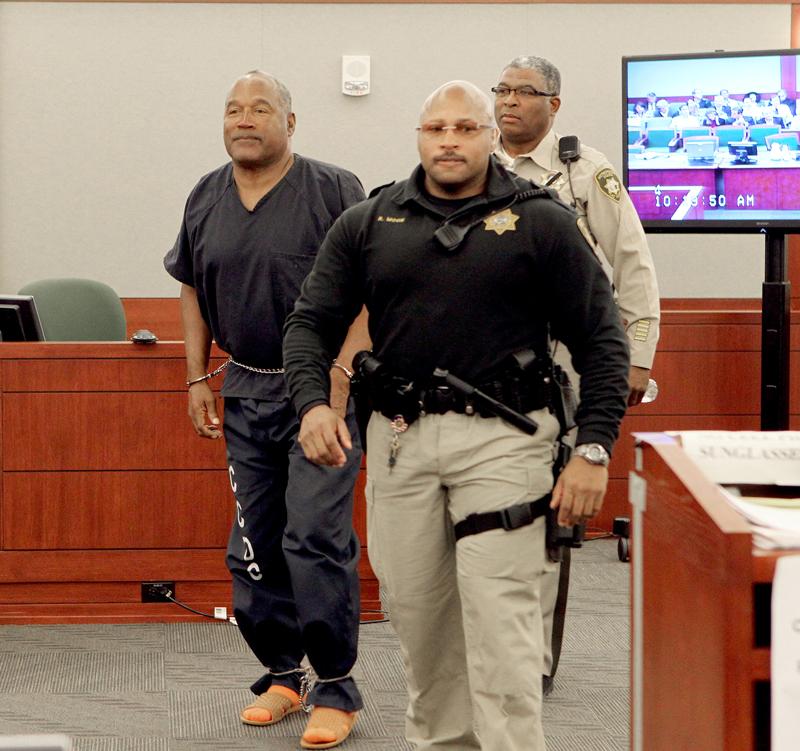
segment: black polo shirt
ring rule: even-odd
[[[177,242],[164,258],[165,269],[177,280],[195,288],[200,309],[217,345],[239,362],[262,368],[282,368],[282,330],[327,231],[344,210],[365,198],[361,184],[352,173],[332,165],[295,155],[294,164],[280,182],[249,212],[241,202],[233,178],[233,170],[230,162],[202,178],[189,196]],[[265,399],[278,398],[285,392],[283,379],[261,376],[231,365],[227,370],[222,395]]]
[[[582,379],[578,443],[599,442],[610,451],[626,406],[629,359],[626,339],[606,275],[578,229],[574,212],[543,190],[544,196],[516,202],[517,194],[533,188],[532,183],[510,174],[492,160],[486,192],[449,214],[424,192],[424,173],[419,166],[410,179],[384,189],[376,196],[345,212],[328,234],[286,327],[284,354],[288,384],[299,414],[327,400],[326,367],[346,333],[348,324],[366,302],[374,354],[395,373],[423,383],[438,366],[476,385],[491,379],[511,353],[530,346],[542,352],[550,334],[567,345]],[[462,225],[475,224],[457,250],[447,253],[433,234],[446,221]]]

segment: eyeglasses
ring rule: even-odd
[[[488,129],[494,129],[495,125],[480,124],[468,121],[459,123],[455,125],[443,125],[436,123],[425,123],[415,129],[424,137],[429,138],[439,138],[444,136],[446,132],[450,131],[457,136],[470,138],[475,137],[481,130]]]
[[[556,93],[549,93],[541,91],[531,86],[525,86],[514,88],[502,85],[498,85],[490,89],[498,99],[506,99],[512,92],[516,93],[518,97],[522,98],[545,97],[554,97],[559,95]]]

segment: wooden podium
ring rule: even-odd
[[[141,603],[142,581],[175,581],[175,597],[198,610],[213,613],[213,606],[230,606],[231,581],[223,559],[235,507],[226,469],[224,442],[198,439],[187,417],[183,342],[138,345],[125,343],[0,343],[0,623],[128,622],[202,619],[171,603]],[[362,542],[361,581],[363,609],[379,609],[378,586],[367,559],[362,473],[356,495],[354,524]],[[214,366],[224,361],[218,351]]]
[[[770,748],[770,629],[771,584],[777,558],[800,551],[770,552],[753,548],[749,524],[723,497],[718,487],[704,476],[675,440],[663,434],[639,434],[630,481],[630,500],[633,507],[632,552],[632,711],[631,748],[635,751],[750,751]]]

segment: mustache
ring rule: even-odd
[[[466,161],[464,157],[459,154],[451,151],[436,155],[434,158],[434,162],[445,161],[459,161],[463,162]]]

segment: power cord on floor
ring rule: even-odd
[[[165,599],[192,613],[214,620],[224,621],[236,626],[236,621],[233,616],[227,617],[227,608],[218,608],[219,614],[210,614],[195,609],[183,603],[175,598],[171,590],[166,587],[161,586],[157,588]]]
[[[218,611],[224,611],[224,615],[218,615],[206,613],[195,609],[176,599],[169,588],[158,585],[153,588],[167,600],[188,611],[206,618],[228,622],[233,625],[237,625],[235,617],[232,616],[228,617],[226,608],[219,608]],[[361,610],[362,614],[373,614],[383,616],[385,618],[375,620],[369,619],[360,621],[360,625],[372,625],[376,624],[389,623],[390,621],[384,610]]]

